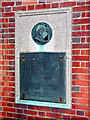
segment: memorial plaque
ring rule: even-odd
[[[49,42],[52,36],[52,30],[50,26],[48,26],[50,25],[44,22],[40,22],[34,26],[31,33],[33,39],[37,44],[42,45],[43,45]]]
[[[44,101],[48,102],[46,101],[57,103],[66,103],[66,69],[66,54],[64,53],[59,53],[41,52],[36,52],[34,53],[20,53],[20,99],[27,100]]]

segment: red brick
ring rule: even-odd
[[[1,7],[0,9],[0,13],[3,12],[4,12],[4,8]]]
[[[9,27],[15,27],[15,23],[9,23]]]
[[[72,50],[72,54],[78,54],[76,55],[80,54],[80,50]]]
[[[2,17],[11,17],[15,16],[15,13],[13,12],[9,12],[11,13],[4,13],[3,12]]]
[[[6,111],[11,112],[15,112],[15,108],[5,107],[3,107],[3,110]]]
[[[50,120],[52,119],[40,117],[38,117],[36,115],[35,120]],[[29,119],[30,120],[31,120],[31,118]],[[32,119],[32,120],[33,120],[34,119]]]
[[[8,85],[9,87],[8,82],[4,82],[4,86],[8,87]],[[8,72],[5,74],[8,75]]]
[[[76,2],[62,2],[64,3],[60,3],[60,7],[66,7],[75,6],[76,4]]]
[[[8,29],[4,29],[4,33],[8,33]],[[5,43],[5,42],[4,41],[4,43]]]
[[[14,107],[21,108],[26,108],[27,110],[27,105],[19,104],[14,104]]]
[[[72,32],[72,36],[75,36],[73,37],[78,36],[89,36],[90,32],[88,31],[81,31],[79,32]]]
[[[14,116],[15,118],[26,119],[26,115],[20,114],[14,114]]]
[[[28,116],[28,120],[35,120],[34,117],[35,116]]]
[[[16,4],[17,5],[22,5],[22,2],[21,1],[17,1]]]
[[[15,56],[11,55],[6,55],[2,58],[4,59],[13,60],[15,59]]]
[[[28,10],[34,10],[34,5],[29,5],[28,8]]]
[[[90,50],[81,50],[81,54],[84,55],[90,55]]]
[[[86,68],[72,68],[72,73],[88,73],[88,69]]]
[[[85,30],[85,25],[81,25],[81,30]]]
[[[46,111],[50,111],[50,108],[46,107],[35,106],[36,111],[37,110]]]
[[[85,12],[82,12],[82,17],[85,17]]]
[[[37,111],[28,110],[24,110],[24,113],[27,114],[33,115],[37,115]]]
[[[7,24],[9,23],[6,23],[2,24],[3,29],[4,28],[9,27],[15,27],[15,23],[11,23]]]
[[[5,18],[5,22],[8,22],[8,18]]]
[[[80,17],[80,13],[78,11],[77,13],[73,13],[73,18],[77,18]]]
[[[15,86],[15,82],[9,82],[9,86]]]
[[[54,117],[53,118],[61,119],[62,117],[62,115],[61,114],[53,113],[46,113],[47,118],[48,117],[52,117],[50,118]]]
[[[8,39],[6,39],[5,38],[4,43],[8,43]]]
[[[2,112],[2,116],[6,116],[6,112]]]
[[[2,100],[5,101],[9,101],[9,97],[2,97]]]
[[[0,43],[4,43],[4,39],[2,39],[1,38]]]
[[[9,70],[9,66],[4,66],[3,65],[2,70]]]
[[[80,87],[81,92],[86,92],[86,87]]]
[[[15,72],[9,72],[9,76],[15,76]],[[15,66],[9,66],[10,71],[11,70],[15,70]]]
[[[15,54],[15,50],[9,50],[8,53],[11,54]]]
[[[0,33],[4,33],[4,29],[0,29]]]
[[[10,103],[11,102],[15,102],[15,98],[9,98]],[[14,97],[15,97],[15,96],[14,95]]]
[[[35,107],[31,105],[30,106],[29,104],[28,109],[34,109]]]
[[[2,38],[15,38],[15,34],[2,34]]]
[[[7,117],[13,117],[13,113],[7,113]]]
[[[88,86],[88,81],[82,80],[73,80],[72,83],[72,85],[77,85],[84,86]]]
[[[39,116],[45,116],[45,112],[39,112]]]
[[[88,110],[88,105],[83,105],[73,104],[72,107],[72,109],[83,110]]]
[[[88,118],[79,116],[71,116],[71,120],[80,120],[80,119],[84,120],[88,120]]]
[[[23,109],[17,109],[17,113],[23,113]]]
[[[80,62],[73,62],[72,65],[74,67],[80,67]]]
[[[20,11],[18,10],[26,11],[26,6],[20,6],[18,7],[13,7],[13,11]]]
[[[90,117],[90,112],[89,111],[85,111],[85,116],[86,116]]]
[[[85,5],[85,2],[81,1],[82,2],[77,2],[77,5]]]
[[[4,54],[4,51],[2,50],[0,50],[0,54]]]
[[[73,60],[85,61],[89,61],[89,56],[73,56],[72,59]]]
[[[81,62],[81,67],[86,67],[86,62]]]
[[[76,114],[79,115],[84,116],[84,111],[79,110],[78,109]]]
[[[90,25],[86,25],[86,30],[90,30]]]
[[[4,87],[3,90],[4,91],[11,91],[15,92],[15,88],[8,87]]]
[[[36,5],[35,8],[36,9],[45,9],[48,8],[46,9],[50,8],[50,4],[38,4],[40,5]]]
[[[70,116],[68,115],[63,115],[63,119],[70,120]]]
[[[73,12],[80,11],[86,11],[90,10],[90,7],[88,6],[79,6],[77,7],[73,7]]]
[[[56,108],[52,108],[51,111],[54,112],[58,112],[58,109]]]
[[[14,2],[2,2],[2,7],[9,6],[14,6]]]
[[[15,61],[9,61],[9,65],[15,65]]]
[[[15,18],[9,18],[9,22],[12,23],[10,22],[15,22]]]
[[[86,87],[86,92],[89,92],[90,87],[88,87],[90,86]],[[89,81],[89,83],[90,83],[90,82]]]
[[[7,106],[13,107],[14,106],[13,103],[7,103]]]
[[[86,12],[86,17],[90,17],[90,12]]]
[[[88,98],[72,98],[72,103],[76,103],[81,104],[83,105],[88,104]]]
[[[15,97],[15,93],[11,93],[11,91],[4,91],[3,93],[2,91],[2,96],[5,96],[5,99],[7,95],[8,97],[6,98],[10,97],[9,100],[11,97]]]
[[[76,25],[78,26],[74,26],[73,25],[72,30],[80,30],[80,25]]]
[[[15,29],[13,28],[11,29],[9,29],[9,31],[10,33],[15,32]]]
[[[90,37],[88,37],[86,38],[87,42],[90,42]]]
[[[0,85],[4,85],[4,82],[0,82]],[[1,77],[1,79],[2,79],[2,78]]]
[[[85,48],[83,49],[88,48],[89,48],[89,44],[74,44],[73,43],[72,48]]]
[[[6,102],[2,102],[2,106],[6,106]]]
[[[4,22],[4,18],[1,18],[0,21],[0,23]]]
[[[2,45],[2,49],[14,49],[15,47],[15,45],[13,44],[9,45]]]
[[[8,76],[10,77],[3,76],[3,80],[10,81],[15,81],[15,77]]]
[[[85,19],[74,19],[72,23],[73,24],[84,24],[88,23],[89,19],[87,18],[83,18]]]
[[[86,67],[90,67],[90,62],[88,62],[87,64],[86,62]]]
[[[4,28],[9,27],[9,24],[7,23],[3,23],[5,24],[2,24],[3,29]]]
[[[80,92],[72,92],[72,97],[76,97],[83,98],[88,98],[88,93]]]
[[[67,109],[61,109],[60,108],[59,113],[64,113],[69,114],[72,115],[70,114],[75,115],[75,110]]]
[[[85,38],[81,38],[81,42],[85,42]]]
[[[5,10],[7,12],[11,12],[11,7],[6,7]]]
[[[58,8],[59,6],[59,4],[57,3],[53,3],[52,6],[52,8]]]

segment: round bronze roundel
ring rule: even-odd
[[[33,39],[37,44],[42,45],[43,45],[49,42],[52,36],[52,30],[50,26],[49,24],[48,26],[48,24],[44,22],[41,22],[37,24],[33,27],[31,34]]]

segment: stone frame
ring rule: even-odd
[[[71,36],[72,32],[71,34],[71,23],[72,19],[71,12],[71,8],[61,8],[57,9],[39,10],[32,11],[18,12],[15,13],[15,94],[16,92],[15,97],[15,102],[17,103],[24,104],[33,105],[44,106],[48,107],[63,108],[71,108],[71,87],[72,73],[71,75],[72,71],[71,69],[72,67],[71,68],[72,63],[71,65],[72,59],[72,54],[71,50],[72,52]],[[20,53],[19,46],[19,35],[20,35],[18,31],[19,31],[19,17],[24,16],[40,15],[51,14],[58,14],[56,13],[60,14],[58,13],[62,14],[60,13],[66,13],[67,15],[67,36],[66,34],[67,40],[67,45],[66,56],[67,54],[66,59],[66,104],[62,104],[54,103],[46,102],[32,101],[24,100],[20,100],[20,82],[19,77],[20,79],[19,74],[19,51]],[[63,52],[65,51],[60,51]]]

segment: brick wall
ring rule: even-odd
[[[59,0],[45,0],[48,1],[43,0],[39,0],[39,4],[37,4],[37,0],[29,0],[29,2],[17,1],[13,0],[8,2],[4,2],[4,0],[1,0],[0,5],[0,118],[3,118],[3,120],[16,120],[16,118],[24,119],[37,120],[56,120],[62,118],[71,118],[71,120],[82,118],[86,119],[90,117],[89,106],[90,100],[87,98],[90,98],[89,92],[90,90],[90,62],[90,18],[89,20],[90,14],[90,8],[89,3],[90,5],[90,0],[88,0],[81,2],[79,1],[67,2]],[[43,9],[58,8],[61,7],[72,7],[72,109],[60,109],[45,107],[27,105],[17,104],[15,102],[15,11],[28,11],[38,9]]]

